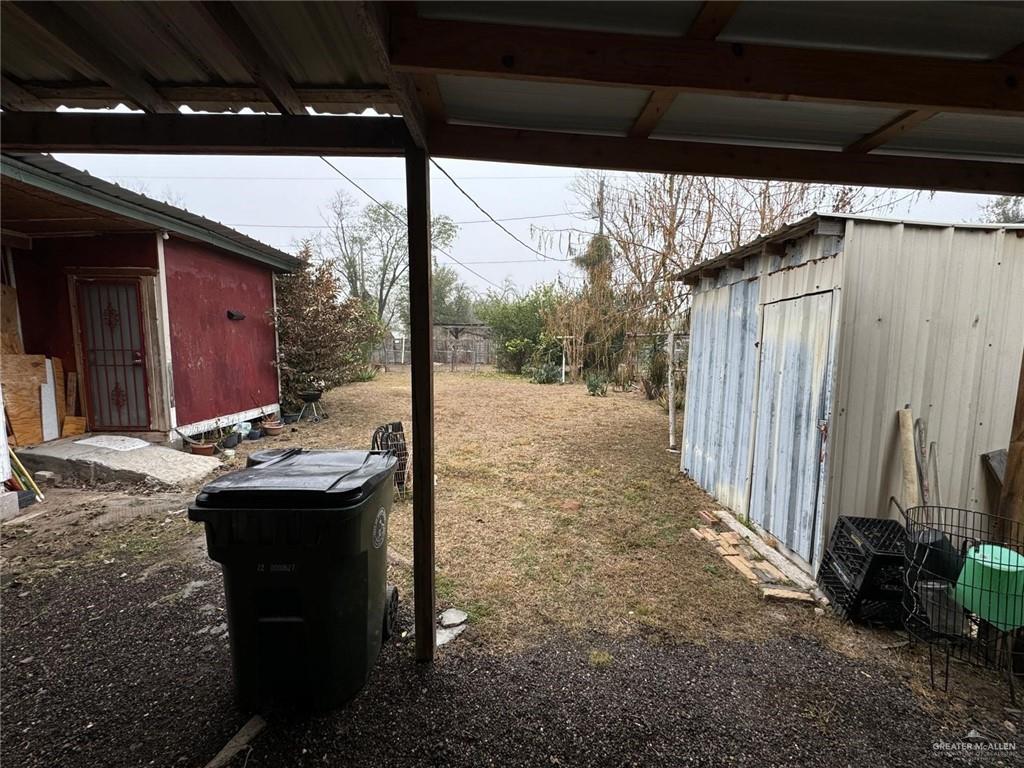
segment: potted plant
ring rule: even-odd
[[[185,438],[190,452],[197,455],[212,456],[217,448],[217,444],[215,439],[211,439],[210,433],[203,433],[198,440],[194,439]]]

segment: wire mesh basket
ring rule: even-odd
[[[950,658],[990,668],[1005,670],[1010,687],[1011,699],[1015,700],[1015,685],[1024,673],[1024,577],[1024,528],[1019,522],[996,515],[958,508],[938,506],[918,506],[906,510],[906,536],[904,549],[903,622],[913,640],[928,643],[933,686],[935,682],[935,653],[939,653],[944,661],[943,689],[948,688]]]

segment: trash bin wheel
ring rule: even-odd
[[[394,636],[397,630],[399,595],[397,587],[393,585],[388,585],[386,589],[385,606],[382,640],[386,641]]]

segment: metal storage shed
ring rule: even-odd
[[[909,405],[926,424],[928,442],[934,441],[942,502],[987,511],[999,502],[990,495],[979,454],[1005,447],[1009,439],[1024,338],[1024,226],[941,225],[837,215],[813,215],[685,272],[681,278],[693,286],[689,375],[681,469],[724,504],[777,539],[797,562],[810,569],[818,565],[824,540],[839,514],[886,517],[889,497],[900,493],[897,410]]]

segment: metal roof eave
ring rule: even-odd
[[[741,260],[760,253],[764,245],[768,243],[794,239],[815,230],[819,221],[833,218],[828,215],[813,213],[801,220],[784,226],[770,233],[761,236],[739,247],[708,260],[697,263],[677,275],[674,280],[681,281],[709,269],[721,269],[726,263]],[[842,217],[833,217],[837,219]]]
[[[4,176],[28,185],[108,212],[151,225],[156,228],[206,243],[243,257],[269,266],[276,271],[291,272],[299,265],[298,259],[268,246],[263,250],[232,239],[201,225],[166,214],[141,204],[126,200],[102,190],[86,186],[8,155],[3,155],[0,159],[0,173]]]

